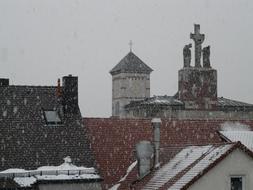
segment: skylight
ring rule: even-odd
[[[48,111],[44,111],[44,113],[45,119],[47,124],[61,124],[62,122],[57,111],[53,110],[46,110]]]

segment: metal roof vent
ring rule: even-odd
[[[136,145],[136,154],[138,162],[138,169],[139,177],[142,178],[150,172],[151,166],[151,160],[153,156],[153,150],[154,150],[152,145],[151,142],[147,141],[141,141],[137,144]]]
[[[159,167],[160,165],[159,161],[160,149],[160,134],[161,122],[162,122],[160,118],[153,118],[151,122],[153,127],[153,131],[154,135],[153,140],[155,152],[155,168]]]

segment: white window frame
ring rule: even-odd
[[[242,190],[246,190],[246,186],[245,188],[246,183],[246,179],[245,175],[230,175],[229,178],[229,190],[231,190],[231,179],[234,178],[242,178]]]

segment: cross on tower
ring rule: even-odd
[[[202,50],[201,45],[203,42],[205,38],[205,35],[204,34],[200,34],[200,25],[198,24],[194,24],[194,34],[192,33],[191,32],[190,37],[195,43],[195,67],[201,67],[201,62],[200,64],[201,56],[201,52]]]
[[[132,48],[133,44],[132,40],[129,41],[130,52],[132,52]]]

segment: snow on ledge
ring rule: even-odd
[[[27,170],[16,168],[11,168],[0,172],[0,177],[13,177],[15,182],[17,183],[22,187],[32,187],[30,186],[38,181],[49,180],[64,180],[62,181],[68,180],[72,180],[93,179],[100,179],[100,177],[97,173],[95,169],[96,168],[91,167],[89,168],[81,166],[76,166],[71,163],[71,161],[70,157],[67,157],[63,160],[66,161],[62,164],[58,166],[44,166],[40,167],[35,170]]]

